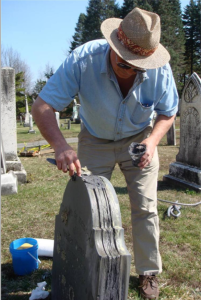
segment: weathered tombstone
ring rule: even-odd
[[[1,174],[5,174],[6,172],[6,163],[4,150],[3,146],[2,135],[1,137]]]
[[[60,129],[60,123],[59,116],[59,112],[55,112],[55,115],[58,126]]]
[[[36,132],[33,128],[33,118],[31,114],[29,116],[29,133],[34,133],[35,135]]]
[[[175,124],[175,120],[171,127],[167,133],[167,144],[170,145],[176,145],[176,139]]]
[[[196,73],[193,73],[189,79],[183,91],[181,104],[180,119],[180,146],[178,155],[176,157],[176,162],[171,164],[169,168],[169,175],[164,176],[164,180],[172,182],[185,187],[191,188],[197,191],[201,191],[201,81],[199,77]]]
[[[54,246],[52,277],[52,300],[59,300],[123,300],[127,299],[129,280],[131,257],[125,245],[124,238],[124,233],[121,222],[121,217],[118,199],[114,190],[111,184],[106,178],[92,175],[83,175],[70,180],[65,191],[59,214],[56,216]]]
[[[70,130],[71,128],[71,120],[68,120],[68,124],[67,129]]]
[[[20,125],[24,124],[23,123],[22,120],[22,116],[20,114]]]
[[[17,155],[17,146],[16,111],[15,85],[15,72],[13,68],[6,67],[1,69],[1,128],[2,138],[4,149],[5,158],[6,166],[6,172],[13,171],[17,178],[19,183],[26,183],[26,172],[23,167],[20,160]],[[12,176],[4,176],[5,174],[1,175],[8,178],[8,182]],[[1,178],[3,183],[3,177],[2,178]]]
[[[29,114],[28,104],[27,97],[25,94],[25,108],[26,106],[25,120],[23,126],[25,127],[29,127],[29,120],[30,112]]]

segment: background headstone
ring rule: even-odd
[[[170,181],[176,183],[185,187],[189,187],[197,191],[201,192],[201,80],[197,74],[193,73],[189,79],[183,91],[182,96],[180,114],[180,146],[178,155],[176,157],[176,162],[171,164],[169,168],[169,175],[164,176],[164,180]]]
[[[1,137],[1,174],[5,174],[6,172],[6,163],[4,150],[3,146],[2,135]]]
[[[68,123],[67,129],[70,130],[71,128],[71,120],[69,118]]]
[[[25,120],[23,126],[25,127],[29,127],[29,117],[30,115],[28,107],[28,102],[26,94],[25,96],[25,108],[26,106]]]
[[[15,73],[14,69],[5,67],[7,68],[2,68],[1,75],[1,82],[2,80],[1,89],[1,129],[4,148],[5,154],[5,159],[8,160],[17,160],[17,139],[16,118],[15,85]]]
[[[55,112],[55,116],[57,121],[58,126],[60,129],[60,123],[59,116],[59,112]]]
[[[17,155],[17,146],[16,111],[16,107],[15,84],[15,72],[13,68],[6,67],[1,69],[1,127],[2,139],[4,151],[6,167],[6,172],[13,171],[14,175],[10,175],[4,174],[1,175],[1,188],[2,186],[2,182],[5,182],[5,185],[8,184],[9,180],[10,180],[12,176],[14,181],[16,185],[18,180],[19,183],[26,183],[26,172],[23,167],[20,160]],[[13,187],[13,191],[17,191],[17,188]],[[3,176],[5,177],[5,181],[4,180]],[[17,175],[17,179],[16,181],[16,177]]]
[[[176,145],[176,136],[175,125],[175,121],[174,121],[171,127],[167,133],[167,144],[170,145]]]
[[[131,257],[124,243],[124,233],[121,222],[121,217],[118,199],[114,190],[111,184],[106,178],[90,175],[82,175],[82,178],[77,176],[75,182],[71,179],[68,184],[65,191],[59,214],[56,217],[54,247],[52,277],[52,299],[67,300],[90,300],[88,299],[101,300],[111,299],[118,300],[127,300],[129,280]]]
[[[29,133],[36,133],[36,132],[33,128],[33,118],[31,114],[29,116]]]

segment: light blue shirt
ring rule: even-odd
[[[150,123],[153,117],[154,110],[159,114],[167,116],[172,116],[177,112],[178,106],[178,96],[174,80],[170,66],[167,64],[161,68],[149,70],[145,73],[137,73],[133,86],[125,98],[123,96],[112,68],[109,62],[109,46],[105,39],[88,42],[74,50],[49,80],[39,95],[43,100],[49,104],[55,109],[60,111],[67,107],[78,93],[81,105],[80,112],[80,116],[84,124],[90,133],[97,137],[112,140],[117,140],[137,134],[146,128]]]

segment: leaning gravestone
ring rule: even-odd
[[[171,181],[169,182],[177,183],[182,186],[192,188],[197,191],[201,191],[201,80],[197,74],[193,73],[189,79],[183,91],[182,98],[180,116],[180,146],[178,155],[176,157],[176,162],[169,165],[169,175],[164,176],[164,180]]]
[[[65,191],[59,214],[56,217],[54,247],[52,277],[52,300],[127,300],[130,269],[131,257],[125,245],[124,238],[124,232],[122,227],[120,210],[118,200],[115,192],[111,184],[106,178],[92,175],[82,175],[82,177],[77,176],[69,181]]]

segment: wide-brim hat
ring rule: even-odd
[[[104,36],[111,47],[122,59],[126,61],[130,64],[140,68],[153,69],[164,66],[170,59],[170,56],[168,52],[162,44],[160,44],[161,27],[160,24],[160,17],[156,14],[152,12],[146,11],[139,8],[134,8],[124,19],[114,18],[110,18],[105,20],[101,25],[101,30]]]

